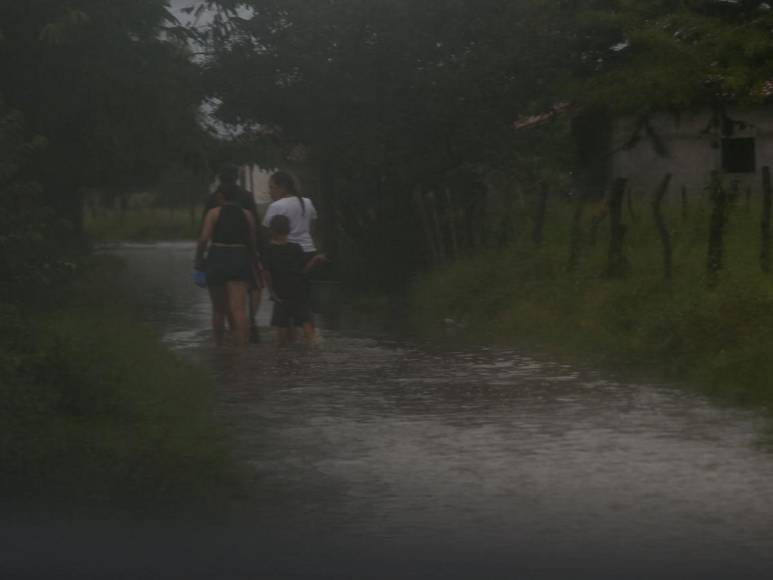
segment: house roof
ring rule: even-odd
[[[571,103],[567,102],[559,102],[552,106],[550,110],[541,113],[520,117],[513,122],[513,129],[518,130],[534,127],[542,124],[550,120],[556,116],[566,111],[571,107]]]

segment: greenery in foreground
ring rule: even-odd
[[[670,283],[663,278],[660,244],[644,198],[640,198],[636,221],[627,216],[629,230],[626,247],[630,266],[627,278],[617,279],[605,277],[608,221],[602,224],[595,245],[588,235],[589,216],[585,223],[585,244],[581,262],[573,272],[568,269],[571,206],[567,203],[551,206],[544,244],[538,248],[531,244],[529,218],[521,216],[520,238],[509,247],[473,255],[417,279],[411,294],[412,311],[421,328],[441,329],[444,319],[453,319],[473,339],[543,348],[599,365],[627,368],[648,376],[679,380],[730,401],[771,406],[773,396],[773,277],[761,273],[758,259],[760,250],[758,205],[754,201],[748,209],[740,199],[732,209],[726,236],[725,266],[715,289],[709,289],[705,272],[709,206],[702,200],[693,200],[686,219],[673,207],[669,221],[674,237],[674,278]]]
[[[169,351],[148,328],[138,322],[131,308],[115,299],[121,294],[114,284],[116,263],[91,264],[58,305],[34,312],[5,305],[0,313],[4,330],[0,341],[0,496],[26,504],[64,509],[69,505],[99,509],[174,508],[223,497],[225,489],[238,481],[224,435],[211,411],[212,384],[207,374]]]

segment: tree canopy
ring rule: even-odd
[[[1,93],[8,105],[23,115],[28,133],[44,137],[48,144],[41,155],[38,176],[52,205],[77,224],[80,212],[79,189],[85,186],[122,187],[152,182],[171,162],[199,161],[202,132],[196,120],[202,95],[198,72],[176,30],[175,22],[164,0],[75,0],[65,3],[54,0],[31,0],[24,2],[7,2],[0,4],[0,68],[4,81]]]
[[[355,238],[370,260],[384,260],[385,247],[414,260],[420,224],[414,208],[416,192],[435,192],[451,212],[472,207],[483,175],[508,173],[523,191],[537,191],[537,182],[559,183],[572,166],[568,117],[602,109],[608,114],[645,114],[653,110],[761,102],[770,96],[773,73],[773,11],[769,3],[749,0],[405,0],[202,0],[197,12],[211,14],[194,29],[183,30],[163,0],[30,0],[0,4],[0,67],[5,81],[0,94],[9,109],[22,117],[27,142],[38,136],[46,140],[37,159],[36,179],[55,210],[77,222],[80,209],[79,189],[86,186],[127,187],[155,182],[172,166],[205,167],[207,136],[199,121],[201,100],[208,100],[217,119],[245,129],[241,138],[228,146],[229,155],[269,167],[292,162],[302,150],[305,180],[318,192],[331,242],[340,234]],[[526,132],[513,129],[520,118],[555,110],[551,123]]]

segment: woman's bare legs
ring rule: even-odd
[[[291,328],[287,327],[275,327],[276,333],[276,341],[278,346],[285,346],[291,342],[292,342],[291,336],[290,334]]]
[[[311,345],[315,344],[316,338],[316,332],[314,324],[311,322],[307,322],[302,325],[304,335],[304,339],[307,345]]]
[[[229,310],[226,290],[226,286],[208,286],[212,307],[212,326],[215,343],[219,346],[223,344],[225,329],[225,322]]]
[[[247,304],[247,282],[242,282],[232,281],[226,283],[227,300],[229,316],[229,320],[238,345],[247,345],[249,338],[249,326]]]
[[[256,322],[256,316],[261,302],[262,290],[261,288],[254,288],[249,291],[249,310],[250,342],[259,342],[259,333]]]

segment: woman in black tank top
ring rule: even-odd
[[[206,272],[207,283],[213,308],[212,325],[216,344],[223,344],[226,317],[234,332],[237,343],[241,345],[247,344],[249,336],[249,329],[246,303],[248,286],[253,276],[253,267],[256,258],[255,241],[255,222],[251,213],[238,205],[238,187],[225,185],[220,189],[225,204],[209,210],[205,217],[197,248],[195,267]]]
[[[213,229],[211,240],[213,244],[234,245],[248,246],[249,226],[246,215],[247,213],[242,207],[233,203],[226,203],[221,206],[219,215]]]

